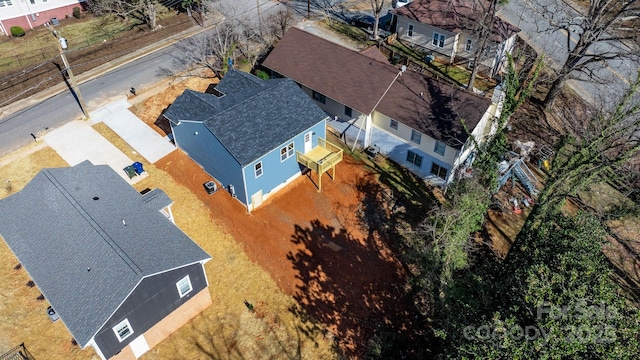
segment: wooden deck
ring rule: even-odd
[[[331,178],[335,178],[335,167],[343,158],[343,150],[335,145],[322,138],[318,138],[318,145],[304,155],[300,152],[296,152],[296,158],[299,163],[316,172],[319,176],[319,192],[321,189],[321,178],[324,173],[330,169],[334,170]]]

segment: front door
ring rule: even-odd
[[[304,153],[305,153],[309,152],[312,148],[312,132],[309,132],[304,135]]]

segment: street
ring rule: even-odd
[[[146,89],[151,89],[157,84],[165,80],[157,75],[161,68],[175,70],[170,53],[176,48],[172,45],[152,53],[114,69],[96,77],[83,82],[79,85],[82,96],[85,101],[90,112],[114,98],[128,94],[131,87],[138,89],[138,94]],[[32,134],[40,134],[44,131],[56,128],[72,120],[82,118],[82,113],[76,100],[67,88],[64,91],[45,100],[31,104],[26,108],[6,116],[0,119],[0,156],[26,145],[34,141]],[[244,0],[236,3],[238,14],[250,14],[257,13],[257,2],[252,0]],[[260,0],[260,12],[263,17],[284,6],[274,0]]]

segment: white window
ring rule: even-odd
[[[181,298],[190,293],[193,289],[191,284],[189,275],[187,275],[176,283],[177,288]]]
[[[407,35],[408,37],[412,37],[413,36],[414,26],[410,24],[409,23],[407,31]]]
[[[281,149],[280,154],[281,158],[281,162],[285,161],[286,160],[294,155],[294,144],[293,142],[282,148]]]
[[[30,3],[33,5],[35,5],[36,1],[34,0],[30,0]]]
[[[389,127],[396,130],[398,129],[398,121],[393,119],[390,119],[390,122]]]
[[[411,137],[411,141],[412,141],[415,143],[420,144],[421,140],[421,133],[417,131],[413,130],[412,129]]]
[[[444,155],[446,147],[446,144],[438,141],[436,141],[434,149],[434,152],[441,155]]]
[[[472,50],[472,46],[473,42],[471,39],[467,39],[466,42],[465,47],[465,51],[469,51],[468,52]]]
[[[128,320],[129,319],[125,319],[112,328],[118,339],[121,342],[130,336],[134,333]]]
[[[262,166],[262,162],[257,162],[259,163],[255,164],[254,169],[255,173],[255,177],[257,178],[261,176],[263,172]]]
[[[433,34],[432,45],[438,47],[443,48],[446,38],[445,36],[435,32]]]
[[[0,0],[0,7],[11,6],[13,5],[11,0]]]

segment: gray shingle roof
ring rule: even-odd
[[[238,71],[230,70],[215,88],[225,95],[220,97],[210,94],[187,90],[174,101],[163,115],[172,121],[202,121],[238,162],[243,166],[249,164],[314,125],[328,117],[299,87],[295,82],[289,79],[280,79],[262,80],[250,74]]]
[[[0,234],[65,324],[77,342],[84,347],[144,277],[186,265],[210,259],[208,254],[157,210],[168,198],[164,192],[155,192],[142,196],[109,167],[104,165],[95,166],[86,161],[71,168],[44,169],[33,178],[23,190],[0,201]]]

